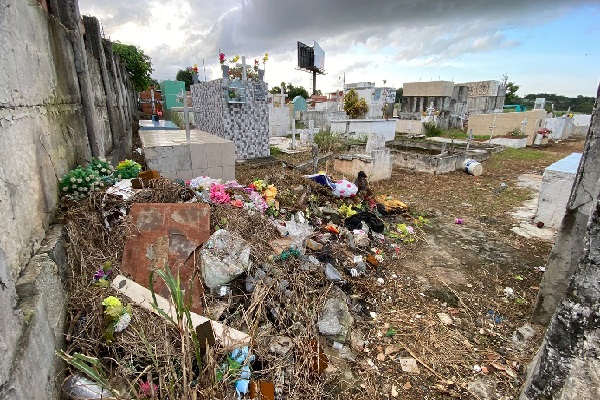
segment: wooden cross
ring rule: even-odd
[[[250,65],[246,64],[245,56],[242,56],[241,59],[242,59],[242,63],[237,63],[236,66],[242,68],[242,78],[243,80],[247,80],[247,70],[249,66]]]
[[[273,97],[279,97],[280,99],[280,107],[284,107],[285,105],[285,98],[289,97],[288,96],[288,94],[286,94],[282,91],[284,91],[283,86],[280,89],[280,94],[274,94]]]

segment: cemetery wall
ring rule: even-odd
[[[506,134],[516,128],[522,129],[522,122],[526,116],[527,124],[525,128],[525,133],[528,137],[527,145],[532,146],[537,130],[544,126],[544,121],[547,113],[543,110],[533,110],[525,112],[515,112],[492,114],[469,115],[468,120],[468,129],[473,131],[474,135],[490,135],[490,126],[495,125],[498,127],[494,130],[494,136],[501,136]]]
[[[2,0],[0,19],[0,46],[3,50],[0,65],[0,287],[0,345],[3,355],[0,365],[0,398],[54,398],[54,351],[62,337],[61,318],[53,311],[65,311],[60,299],[63,290],[57,266],[52,267],[46,259],[36,262],[31,258],[40,249],[58,202],[58,184],[61,177],[72,168],[91,159],[92,155],[107,156],[114,149],[115,137],[127,136],[119,132],[115,136],[104,121],[110,113],[103,99],[102,65],[90,63],[94,56],[85,50],[77,0],[48,0],[46,11],[34,0]],[[30,269],[44,271],[43,278],[35,281],[34,287],[20,285]],[[123,87],[130,87],[124,75],[114,79]],[[127,150],[127,144],[120,143],[119,151]],[[127,121],[133,121],[130,113]],[[57,296],[45,296],[52,292]]]
[[[235,142],[236,159],[248,159],[268,156],[270,154],[269,147],[269,118],[267,88],[267,83],[261,82],[246,81],[242,83],[246,89],[245,103],[227,103],[225,93],[224,79],[219,79],[208,82],[201,82],[192,86],[193,105],[198,111],[195,116],[196,128]]]

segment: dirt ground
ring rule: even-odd
[[[436,175],[393,168],[392,179],[370,184],[375,193],[395,196],[409,205],[411,218],[424,217],[428,220],[420,240],[397,249],[395,255],[365,277],[355,279],[353,283],[371,295],[369,302],[378,315],[375,319],[355,322],[354,330],[358,338],[367,341],[359,346],[362,351],[351,360],[329,350],[330,365],[326,373],[339,374],[341,384],[335,389],[345,393],[344,398],[399,398],[406,399],[471,398],[508,399],[517,397],[525,375],[525,369],[542,340],[544,327],[533,325],[534,338],[515,342],[512,338],[516,329],[528,323],[542,275],[539,268],[545,266],[552,244],[538,239],[527,239],[516,235],[509,229],[519,224],[508,214],[534,195],[530,190],[517,185],[519,176],[525,174],[541,175],[545,167],[573,152],[582,152],[584,141],[580,139],[552,143],[542,148],[508,149],[483,162],[484,174],[476,178],[458,170],[450,174]],[[244,183],[253,179],[278,175],[285,166],[282,162],[238,165],[236,175],[239,182]],[[415,358],[419,371],[404,372],[400,358]],[[462,219],[464,224],[455,224],[456,218]],[[281,161],[292,162],[282,155]],[[294,161],[302,158],[295,154]]]
[[[281,155],[236,165],[236,181],[246,186],[258,178],[277,188],[278,215],[250,213],[227,204],[211,204],[211,234],[223,227],[249,241],[255,265],[269,266],[270,282],[247,294],[244,275],[231,282],[232,294],[227,301],[205,293],[205,314],[231,327],[250,333],[259,363],[252,366],[254,379],[270,379],[285,390],[278,398],[327,399],[516,399],[525,376],[525,369],[542,339],[544,326],[527,326],[552,242],[519,237],[510,229],[522,223],[510,214],[537,194],[521,184],[524,176],[540,178],[546,166],[583,148],[583,139],[550,144],[544,148],[511,149],[496,154],[483,163],[484,173],[477,178],[459,171],[439,176],[394,168],[391,180],[371,183],[373,194],[393,196],[409,205],[409,212],[384,217],[386,229],[380,238],[373,237],[369,247],[350,250],[345,235],[332,235],[325,239],[325,224],[318,218],[320,207],[338,208],[346,200],[334,199],[328,189],[303,177],[293,166],[309,158],[310,154]],[[126,203],[116,198],[107,203],[100,191],[81,201],[65,201],[62,210],[70,238],[69,257],[73,273],[69,286],[67,354],[79,353],[100,359],[115,384],[137,385],[142,373],[161,387],[162,398],[189,398],[190,385],[180,382],[181,364],[192,361],[177,330],[155,315],[135,307],[131,326],[109,344],[103,339],[103,311],[99,299],[118,293],[113,289],[90,285],[90,277],[109,260],[115,273],[119,273],[124,243],[130,228],[126,218],[111,220],[111,229],[106,230],[106,211],[125,210],[132,202],[182,203],[197,195],[189,188],[166,179],[159,179]],[[383,255],[383,262],[370,263],[364,275],[353,277],[344,273],[343,282],[331,283],[322,269],[311,270],[300,257],[273,259],[271,242],[280,235],[268,218],[274,217],[288,221],[293,211],[313,212],[310,221],[316,229],[312,237],[326,244],[330,255],[307,251],[309,255],[337,261],[341,271],[347,270],[355,255]],[[353,320],[350,337],[338,351],[330,339],[320,334],[317,322],[328,294],[341,291]],[[200,398],[237,398],[233,385],[216,383],[214,374],[230,350],[216,347],[205,355],[202,371],[187,370],[191,376],[201,377],[195,384]],[[292,339],[294,350],[283,357],[270,349],[272,338],[282,335]],[[398,240],[399,224],[414,226],[414,233],[405,240]],[[327,369],[320,374],[320,355],[321,349],[328,356]],[[318,166],[338,180],[329,160]],[[222,307],[218,317],[209,312],[212,306]],[[138,132],[134,132],[134,149],[139,146]],[[143,165],[143,153],[133,157]],[[520,327],[522,335],[513,334]]]

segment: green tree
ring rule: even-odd
[[[270,93],[275,94],[279,94],[282,86],[284,88],[283,92],[288,95],[288,99],[293,100],[296,96],[300,96],[306,99],[310,97],[307,90],[301,86],[295,86],[289,83],[282,82],[280,86],[274,86],[271,90],[270,88]]]
[[[366,114],[368,110],[368,106],[364,98],[359,98],[357,94],[354,89],[350,89],[350,91],[344,95],[343,102],[343,106],[344,110],[349,116],[352,119],[360,118]]]
[[[192,78],[192,74],[189,69],[182,69],[184,70],[180,70],[177,72],[176,79],[177,81],[181,81],[185,83],[185,90],[188,91],[190,90],[190,87],[193,81]]]
[[[401,103],[403,95],[403,88],[401,87],[396,90],[396,94],[395,103]]]
[[[512,82],[508,82],[506,86],[506,91],[505,104],[514,104],[518,97],[516,93],[520,87],[520,86],[515,84]]]
[[[124,62],[126,70],[128,71],[134,87],[136,91],[142,91],[147,90],[152,83],[151,73],[153,72],[151,61],[151,58],[145,54],[141,49],[133,45],[128,45],[117,42],[113,42],[113,51],[120,56],[122,62]]]

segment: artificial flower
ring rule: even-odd
[[[269,204],[273,202],[277,193],[277,189],[274,185],[270,185],[263,191],[263,195],[267,204]]]
[[[121,301],[117,298],[113,296],[109,296],[103,300],[102,305],[106,307],[115,307],[122,306],[122,305]]]

